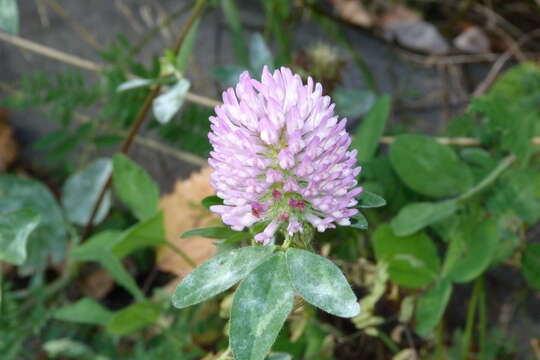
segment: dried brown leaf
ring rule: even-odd
[[[15,160],[17,156],[18,152],[18,146],[15,140],[13,128],[8,124],[7,119],[7,111],[0,109],[0,172],[5,171]]]
[[[108,272],[104,269],[100,267],[95,267],[86,273],[82,275],[79,282],[82,293],[86,296],[92,298],[96,300],[100,300],[104,298],[114,286],[115,281]]]
[[[219,224],[218,218],[200,204],[202,199],[215,193],[210,183],[211,168],[205,168],[200,171],[192,174],[187,180],[178,180],[173,193],[163,196],[160,201],[160,208],[164,210],[164,221],[167,240],[172,243],[188,255],[196,264],[200,264],[212,257],[216,250],[214,240],[200,237],[192,237],[181,240],[180,235],[186,231],[194,228],[205,227]],[[178,279],[173,280],[167,289],[173,290],[178,281],[191,271],[192,267],[167,246],[159,249],[157,256],[157,265],[160,270],[176,274]]]

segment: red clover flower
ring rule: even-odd
[[[264,244],[271,244],[278,230],[286,236],[300,234],[311,225],[320,232],[338,225],[350,225],[350,218],[359,211],[353,207],[358,203],[356,199],[362,191],[356,179],[362,168],[357,166],[356,150],[349,151],[351,139],[345,128],[346,119],[338,120],[329,96],[324,96],[321,84],[315,83],[310,76],[305,86],[300,76],[285,67],[271,73],[264,67],[261,82],[251,78],[247,71],[242,74],[235,89],[230,88],[223,93],[223,104],[215,107],[216,116],[209,117],[212,124],[209,138],[214,150],[210,154],[209,164],[214,170],[211,176],[211,183],[225,204],[212,206],[211,210],[220,215],[224,223],[239,231],[261,221],[267,224],[265,230],[255,236],[255,240]]]

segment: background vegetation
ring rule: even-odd
[[[533,1],[456,1],[447,3],[406,1],[185,1],[133,41],[121,34],[109,44],[96,43],[91,31],[78,23],[62,5],[53,0],[35,2],[62,17],[85,42],[98,49],[99,63],[55,51],[15,34],[26,25],[15,0],[0,0],[0,37],[7,51],[17,51],[8,44],[68,63],[73,68],[56,74],[29,68],[16,81],[2,84],[2,106],[20,114],[36,108],[56,128],[29,144],[38,159],[16,158],[16,141],[6,120],[0,124],[1,163],[0,186],[0,239],[1,283],[0,352],[2,359],[226,359],[230,292],[204,304],[181,310],[173,309],[170,298],[178,279],[214,254],[249,242],[252,234],[227,231],[207,209],[212,201],[207,169],[177,183],[167,196],[143,167],[128,156],[133,144],[168,155],[183,169],[206,166],[208,121],[219,91],[234,84],[243,69],[257,76],[264,66],[289,66],[304,76],[312,75],[334,99],[339,115],[347,117],[363,170],[360,181],[367,190],[384,196],[386,206],[364,210],[368,221],[316,235],[316,251],[338,263],[361,300],[362,314],[351,320],[335,318],[304,303],[288,318],[269,359],[540,359],[540,247],[537,224],[540,217],[540,68],[538,62],[540,6]],[[401,73],[403,89],[383,84],[353,40],[355,33],[392,44],[392,54],[418,66],[436,67],[446,76],[446,88],[453,87],[452,72],[472,65],[461,77],[472,84],[456,111],[450,91],[443,97],[442,122],[426,114],[423,125],[402,115],[408,105],[424,108],[406,70]],[[219,13],[232,55],[199,77],[197,49],[205,40],[205,20]],[[148,58],[141,55],[171,23],[176,25],[168,45]],[[249,27],[242,15],[243,6],[253,6],[264,19],[264,27]],[[300,48],[295,38],[305,35],[307,25],[325,35]],[[382,205],[382,198],[363,199],[374,206]],[[214,230],[184,233],[189,229],[209,226]],[[212,89],[202,96],[205,81]]]

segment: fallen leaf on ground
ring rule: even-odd
[[[407,48],[425,52],[429,54],[442,55],[448,53],[449,49],[449,45],[435,26],[423,20],[416,13],[401,5],[398,5],[393,7],[379,19],[379,26],[382,30],[385,38],[390,41],[394,40],[399,44]]]
[[[192,174],[188,179],[177,182],[173,193],[163,196],[160,201],[160,208],[164,210],[164,220],[167,240],[183,251],[197,264],[203,263],[214,255],[216,248],[212,243],[216,240],[199,237],[192,237],[181,240],[180,235],[186,231],[195,228],[206,227],[219,224],[218,218],[208,210],[201,205],[202,199],[215,193],[210,183],[211,168],[205,168],[200,171]],[[160,270],[176,274],[179,277],[167,285],[166,289],[173,291],[179,280],[192,271],[192,267],[169,247],[164,246],[159,249],[157,256],[157,265]]]
[[[487,53],[490,49],[490,41],[488,37],[482,29],[476,26],[468,27],[460,34],[454,39],[454,46],[458,49],[467,53],[475,54],[476,53]]]
[[[100,267],[97,267],[92,269],[81,277],[80,281],[80,285],[82,293],[86,296],[92,298],[96,300],[100,300],[104,298],[114,286],[115,282],[113,278],[109,274],[106,270]]]
[[[335,8],[338,15],[343,19],[355,25],[363,27],[370,27],[373,22],[372,17],[365,8],[360,0],[330,0],[333,4]]]
[[[535,356],[537,360],[540,360],[540,342],[538,339],[534,338],[532,339],[531,340],[531,346],[533,349]]]
[[[5,171],[15,160],[17,156],[18,150],[18,146],[15,140],[13,128],[8,124],[7,119],[8,114],[6,110],[0,109],[0,172]]]

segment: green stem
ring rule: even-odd
[[[486,349],[486,340],[487,318],[486,293],[485,286],[485,282],[483,276],[481,276],[478,281],[479,281],[479,285],[480,289],[479,290],[480,294],[479,299],[479,325],[478,323],[479,329],[479,347],[480,353],[484,353]]]
[[[496,168],[491,171],[482,181],[472,188],[457,198],[458,201],[462,201],[466,200],[480,192],[491,185],[516,159],[514,155],[510,155],[501,160],[501,161]]]
[[[148,43],[152,38],[159,34],[161,30],[165,27],[170,25],[174,20],[185,13],[193,7],[193,3],[186,3],[179,9],[174,12],[158,24],[153,27],[149,32],[145,34],[139,42],[134,46],[130,52],[132,56],[137,55]]]
[[[475,283],[469,304],[468,309],[467,319],[464,337],[465,340],[463,346],[463,353],[462,359],[467,359],[469,353],[469,349],[471,344],[472,335],[475,316],[481,285],[480,278],[475,281]]]
[[[444,345],[444,323],[442,319],[437,326],[436,341],[436,346],[435,359],[438,360],[442,360],[446,359],[446,353]]]
[[[161,88],[160,83],[157,86],[153,87],[146,97],[142,105],[139,109],[123,142],[119,150],[119,152],[126,154],[145,120],[146,116],[152,105],[154,98],[156,98],[160,92]],[[177,56],[182,45],[189,32],[190,29],[197,20],[198,19],[208,0],[197,0],[194,6],[191,14],[181,31],[172,50],[173,54]],[[85,241],[91,234],[93,229],[95,216],[96,216],[101,203],[105,197],[105,195],[112,184],[112,174],[110,174],[107,180],[101,189],[97,199],[93,206],[90,216],[85,226],[81,240],[81,243]]]
[[[166,240],[165,244],[174,252],[181,257],[185,261],[193,268],[194,268],[198,267],[194,260],[191,259],[184,251],[179,248],[174,244]]]
[[[395,354],[399,352],[400,350],[396,343],[387,335],[383,331],[379,331],[378,330],[377,335],[382,342]]]

